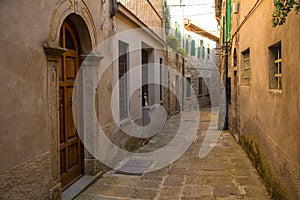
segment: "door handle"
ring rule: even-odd
[[[71,100],[70,105],[75,105],[76,103],[75,99],[72,95],[70,98]]]
[[[59,107],[62,108],[63,106],[63,99],[61,98],[59,98]]]

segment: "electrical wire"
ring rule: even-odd
[[[194,6],[202,6],[215,5],[212,3],[205,3],[201,4],[189,4],[183,5],[185,4],[181,5],[174,5],[176,4],[172,5],[166,5],[168,6],[175,7],[179,7]]]
[[[261,0],[257,0],[253,7],[252,8],[248,13],[242,22],[238,27],[233,35],[232,34],[231,40],[233,40],[233,39],[237,33],[238,33],[240,29],[243,25],[248,19],[252,14],[261,2]]]
[[[185,17],[191,17],[196,16],[207,15],[215,13],[213,12],[209,12],[207,13],[203,13],[191,15],[184,15],[184,18]],[[172,15],[178,17],[183,15]]]

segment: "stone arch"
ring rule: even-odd
[[[97,43],[97,34],[93,18],[86,5],[82,0],[59,0],[52,12],[52,18],[50,24],[50,30],[48,36],[47,46],[58,47],[59,43],[60,29],[65,19],[68,17],[73,23],[78,32],[80,40],[81,46],[82,54],[88,54],[92,49],[96,47]]]

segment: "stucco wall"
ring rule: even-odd
[[[119,53],[118,42],[121,41],[128,44],[129,60],[129,70],[142,65],[142,48],[149,49],[149,81],[152,78],[159,82],[159,70],[155,69],[151,66],[154,62],[159,67],[160,58],[164,59],[163,45],[151,36],[152,35],[139,28],[138,21],[133,21],[131,19],[138,20],[132,16],[128,18],[125,14],[121,12],[126,9],[121,10],[116,13],[111,22],[110,25],[108,21],[102,20],[104,24],[103,31],[112,35],[103,38],[103,40],[99,43],[98,50],[103,59],[100,63],[100,67],[97,71],[98,75],[102,74],[98,83],[96,103],[98,121],[106,137],[113,143],[108,145],[106,149],[101,153],[109,162],[117,164],[120,158],[120,150],[115,148],[112,150],[113,144],[123,149],[130,151],[133,151],[142,145],[142,140],[138,138],[130,136],[128,133],[124,133],[121,129],[130,124],[134,124],[141,125],[140,122],[142,115],[142,103],[141,88],[137,89],[135,93],[131,96],[128,93],[129,101],[129,115],[127,119],[120,121],[119,112],[119,88],[118,81],[119,77],[118,60]],[[129,74],[128,88],[130,92],[134,85],[141,85],[142,74],[141,71],[135,71],[135,73],[131,72]],[[150,94],[149,101],[154,104],[159,102],[159,87],[154,87]],[[97,133],[95,137],[100,136]],[[115,97],[111,95],[115,93]]]
[[[154,49],[149,51],[149,58],[148,60],[149,64],[148,79],[149,81],[154,80],[159,83],[160,73],[158,69],[161,57],[165,61],[164,50],[163,52],[164,47],[161,43],[155,40],[152,36],[147,33],[141,28],[120,14],[115,17],[116,28],[116,32],[114,36],[113,46],[118,50],[118,41],[126,42],[129,46],[129,68],[132,69],[142,65],[142,49]],[[130,111],[132,116],[141,117],[141,108],[142,96],[138,94],[133,96],[130,102]],[[129,74],[129,76],[132,76],[129,85],[141,85],[142,81],[142,74],[141,70],[134,70],[134,73]],[[160,102],[159,97],[159,87],[155,87],[151,92],[149,99],[150,103],[154,104]],[[118,77],[118,63],[116,59],[114,59],[114,81],[116,84]],[[114,58],[118,57],[117,55],[118,51],[114,51]],[[155,65],[155,68],[151,66]],[[118,110],[115,111],[118,112]]]
[[[38,4],[34,1],[28,1],[24,2],[16,1],[0,1],[0,27],[1,37],[0,42],[1,50],[0,48],[1,67],[0,71],[1,89],[1,107],[0,122],[1,126],[0,143],[1,150],[0,157],[0,173],[1,179],[0,188],[1,198],[21,199],[38,198],[42,199],[49,196],[49,141],[47,111],[47,60],[43,48],[43,43],[47,38],[49,25],[51,17],[51,9],[54,5],[54,2],[44,1]],[[36,188],[33,193],[32,188]]]
[[[47,138],[47,103],[46,94],[47,90],[46,86],[47,78],[46,57],[42,45],[48,34],[48,27],[50,20],[51,10],[47,7],[52,7],[54,3],[46,2],[37,5],[34,1],[27,1],[25,4],[18,1],[1,1],[0,13],[1,45],[0,55],[1,59],[1,112],[0,116],[1,130],[1,149],[3,149],[0,154],[1,160],[0,171],[5,170],[28,160],[49,150],[48,141],[44,139]],[[36,10],[35,14],[30,10]],[[34,24],[31,19],[35,19]],[[35,15],[40,17],[36,19]]]
[[[10,0],[0,1],[0,28],[1,36],[0,41],[1,75],[1,109],[0,120],[1,126],[0,145],[1,149],[0,158],[0,198],[23,199],[39,199],[60,198],[59,172],[57,168],[59,160],[55,157],[59,148],[54,148],[58,139],[58,135],[50,135],[58,132],[54,129],[58,128],[56,111],[50,109],[58,103],[49,97],[57,88],[48,88],[55,85],[56,70],[54,62],[47,62],[47,56],[44,50],[44,43],[58,48],[58,39],[61,25],[63,21],[69,14],[74,13],[83,19],[87,19],[91,21],[85,21],[89,29],[92,48],[96,46],[97,42],[111,34],[111,29],[101,30],[101,20],[105,18],[112,28],[109,15],[109,7],[109,3],[103,4],[90,0],[73,2],[61,0],[57,1],[50,1],[42,0],[38,3],[33,0],[24,1]],[[82,45],[82,53],[87,53],[87,46],[86,41],[80,41]],[[80,36],[83,30],[78,30]]]
[[[298,66],[298,58],[300,54],[300,15],[296,15],[293,10],[287,19],[286,24],[276,28],[272,27],[271,19],[271,15],[273,11],[272,1],[262,1],[255,10],[249,17],[236,35],[232,43],[231,54],[229,58],[229,75],[232,80],[232,84],[234,79],[233,62],[233,49],[236,48],[238,61],[237,72],[239,78],[239,82],[236,89],[232,86],[232,98],[237,97],[236,107],[231,107],[231,126],[239,126],[239,124],[234,124],[234,114],[240,121],[240,134],[244,147],[248,150],[250,154],[256,155],[255,161],[258,169],[265,178],[267,184],[272,191],[276,198],[281,198],[286,195],[293,199],[299,199],[300,183],[299,185],[300,159],[300,141],[299,134],[300,126],[299,103],[300,95],[299,80],[300,70]],[[282,54],[282,91],[273,91],[269,89],[269,47],[281,40]],[[241,85],[241,52],[250,47],[251,79],[250,86],[245,86]],[[240,7],[239,14],[232,14],[233,21],[231,34],[233,35],[237,27],[243,20],[254,4],[255,1],[240,1]],[[283,190],[276,191],[276,185]],[[238,127],[230,127],[233,129],[238,129]],[[280,192],[283,196],[278,196]]]

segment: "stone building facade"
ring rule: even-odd
[[[163,105],[169,117],[178,113],[182,110],[181,105],[182,107],[182,98],[183,90],[182,81],[183,77],[182,74],[182,70],[184,65],[184,61],[183,57],[179,54],[170,50],[166,52],[166,58],[168,67],[174,70],[174,71],[167,70],[165,73],[164,79],[166,82],[167,87],[164,88],[164,93],[165,97],[164,100]],[[173,73],[176,72],[176,74]]]
[[[179,85],[181,93],[181,101],[183,106],[191,105],[191,89],[196,96],[200,108],[207,108],[212,106],[217,107],[220,105],[219,98],[220,94],[219,85],[220,87],[218,64],[219,61],[216,55],[216,51],[219,41],[218,37],[201,28],[189,19],[183,18],[184,10],[184,6],[173,5],[171,1],[168,10],[170,14],[169,20],[168,41],[169,46],[177,53],[181,55],[182,66],[180,72],[184,78]],[[182,12],[182,15],[177,14]]]
[[[164,34],[160,28],[156,33],[154,26],[163,27],[162,8],[162,1],[156,1],[152,6],[150,1],[145,1],[143,13],[152,13],[160,23],[155,24],[142,18],[140,13],[134,13],[132,9],[122,1],[66,0],[42,0],[37,3],[33,1],[4,0],[0,2],[1,62],[1,128],[0,193],[0,199],[60,199],[63,191],[85,175],[97,176],[107,168],[94,157],[93,148],[86,149],[81,142],[86,142],[88,135],[97,138],[99,124],[108,137],[120,147],[131,151],[141,146],[141,140],[121,133],[120,128],[121,124],[131,123],[134,119],[126,120],[131,112],[137,118],[142,117],[142,96],[141,91],[130,99],[121,99],[123,93],[119,92],[116,98],[112,98],[112,94],[119,80],[121,68],[126,60],[127,69],[142,64],[142,50],[148,53],[146,58],[153,62],[165,62],[164,54],[161,50],[164,46]],[[139,33],[135,39],[118,38],[121,32],[142,27],[147,32]],[[151,104],[160,103],[159,87],[148,87]],[[79,99],[74,98],[73,89],[77,87],[76,76],[81,71],[80,80],[84,80],[80,86]],[[127,53],[126,46],[130,48],[135,45],[139,45],[139,53],[129,55],[130,61],[123,56]],[[159,71],[153,70],[147,66],[147,77],[160,77]],[[104,152],[105,155],[114,159],[112,152]],[[112,101],[117,101],[116,109],[112,109]],[[130,109],[123,109],[124,104],[131,104]],[[79,119],[75,127],[73,116]],[[91,146],[96,148],[97,143],[92,141]],[[75,106],[80,112],[72,113]],[[140,82],[143,74],[140,74]]]
[[[185,69],[185,76],[191,78],[191,84],[194,90],[198,100],[200,108],[218,107],[220,103],[219,101],[220,85],[219,72],[218,68],[219,62],[216,49],[218,47],[219,39],[218,37],[201,28],[189,20],[185,18],[184,27],[188,36],[193,35],[193,40],[185,44],[187,51],[187,63]],[[198,48],[194,47],[193,41],[200,41]],[[203,45],[204,41],[208,46],[206,47]],[[196,48],[194,54],[193,52],[193,48]]]
[[[274,199],[300,199],[300,192],[300,159],[299,118],[299,99],[300,99],[298,58],[300,53],[300,15],[293,10],[289,15],[285,24],[276,28],[272,26],[271,16],[274,9],[273,1],[261,1],[251,0],[247,1],[231,0],[223,1],[215,0],[216,16],[222,29],[220,46],[222,46],[221,66],[222,78],[228,82],[228,120],[229,129],[236,137],[252,159],[255,166],[263,178]]]

